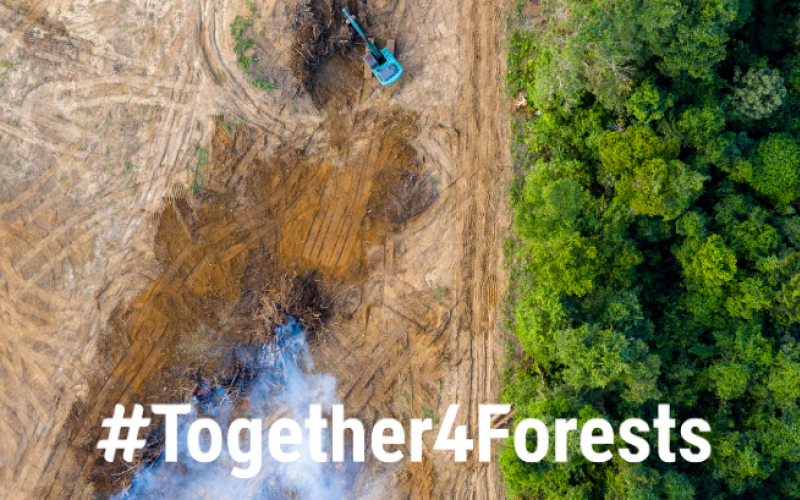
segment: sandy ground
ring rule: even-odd
[[[406,77],[387,91],[369,83],[361,89],[357,107],[343,119],[349,133],[340,138],[341,118],[317,112],[289,76],[278,77],[288,61],[291,3],[271,0],[257,6],[274,29],[265,34],[276,54],[269,69],[282,87],[267,93],[253,87],[236,63],[229,26],[237,15],[247,15],[245,2],[236,0],[0,2],[0,355],[0,498],[91,498],[92,487],[85,479],[90,465],[73,452],[78,435],[64,427],[77,403],[96,412],[117,402],[134,402],[137,391],[160,368],[156,362],[141,363],[144,350],[158,357],[158,336],[170,328],[159,319],[154,291],[162,290],[170,269],[158,255],[155,240],[166,198],[192,183],[198,148],[215,142],[215,115],[235,116],[247,130],[245,145],[224,168],[209,166],[208,189],[235,190],[257,164],[289,146],[306,157],[275,186],[275,196],[260,201],[285,208],[268,223],[257,225],[259,203],[228,222],[236,228],[213,260],[191,252],[210,243],[191,238],[177,259],[191,266],[181,283],[192,285],[205,270],[233,264],[236,255],[260,238],[298,255],[305,266],[343,277],[359,261],[367,274],[354,282],[354,313],[332,325],[330,339],[314,348],[317,367],[338,377],[337,391],[351,412],[368,421],[383,416],[420,416],[429,409],[441,416],[451,403],[463,405],[458,423],[476,428],[478,404],[497,401],[503,352],[499,329],[505,281],[501,243],[509,222],[505,204],[508,159],[503,96],[504,4],[488,0],[409,0],[368,2],[378,37],[394,37]],[[371,219],[369,201],[391,145],[372,141],[376,129],[391,129],[384,116],[412,117],[415,131],[404,139],[426,171],[436,179],[440,196],[431,207],[399,228],[386,228]],[[431,452],[425,465],[406,468],[394,494],[414,498],[501,498],[501,482],[496,464],[455,464],[449,453]],[[148,330],[131,341],[131,356],[110,367],[99,366],[98,343],[115,309],[133,303],[147,319]],[[306,195],[291,190],[307,171]],[[99,372],[109,375],[107,385],[91,386]],[[236,239],[247,221],[248,236]]]

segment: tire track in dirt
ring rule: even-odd
[[[468,408],[468,414],[462,413],[458,423],[467,425],[477,449],[477,427],[478,405],[498,402],[502,351],[498,329],[497,290],[498,274],[502,268],[502,253],[496,237],[504,208],[497,201],[498,194],[504,193],[503,182],[499,169],[509,161],[503,132],[501,91],[503,87],[504,63],[502,57],[502,15],[505,4],[478,0],[468,0],[461,3],[462,62],[466,65],[458,113],[462,117],[456,126],[460,133],[460,164],[467,178],[460,181],[464,195],[470,197],[463,218],[461,235],[463,252],[460,267],[458,330],[454,339],[460,362],[456,368],[454,396],[452,401]],[[482,464],[477,462],[477,454],[472,452],[468,467],[451,467],[435,485],[440,497],[447,497],[449,491],[458,499],[497,499],[502,497],[502,486],[496,462]]]
[[[0,193],[0,240],[13,242],[0,250],[0,379],[0,422],[14,422],[0,426],[0,483],[9,487],[0,498],[90,498],[73,476],[74,463],[58,437],[74,400],[87,398],[97,338],[117,304],[128,302],[160,275],[152,254],[153,214],[160,210],[173,182],[188,182],[191,144],[210,141],[209,117],[226,109],[264,133],[266,150],[302,134],[314,135],[323,118],[274,108],[266,103],[237,68],[228,26],[245,5],[233,0],[183,0],[140,4],[145,20],[132,11],[117,15],[110,4],[77,3],[77,13],[68,15],[72,1],[33,1],[30,12],[0,46],[0,58],[12,58],[12,50],[28,47],[31,74],[47,74],[53,80],[24,95],[0,94],[0,109],[10,109],[21,127],[0,124],[3,147],[23,141],[19,156],[32,166],[34,181],[14,184],[14,191]],[[439,398],[443,353],[451,352],[440,409],[453,401],[470,408],[462,423],[475,427],[478,403],[496,401],[496,313],[499,254],[497,235],[499,202],[490,195],[500,189],[496,167],[504,162],[506,149],[500,124],[501,48],[501,7],[487,0],[465,1],[433,0],[420,7],[447,19],[459,14],[461,95],[456,99],[458,119],[428,141],[443,167],[454,175],[445,178],[454,208],[446,216],[462,216],[458,230],[468,252],[455,245],[459,258],[455,298],[434,296],[409,275],[399,278],[404,262],[399,239],[386,229],[363,222],[367,199],[359,200],[357,210],[347,198],[329,205],[330,224],[341,228],[323,236],[316,257],[340,269],[355,241],[371,233],[382,260],[375,277],[388,285],[375,288],[374,306],[359,308],[352,324],[343,325],[328,351],[339,360],[343,390],[366,422],[379,416],[418,417]],[[445,498],[497,498],[498,477],[494,465],[455,465],[448,456],[436,458],[436,495]],[[34,25],[43,32],[55,29],[36,20],[47,12],[45,19],[60,13],[76,23],[69,29],[78,57],[26,45],[20,31]],[[90,40],[89,33],[124,22],[137,23],[148,36],[132,44],[129,55],[119,54],[103,35]],[[419,26],[415,3],[403,2],[393,17],[398,26],[426,33],[437,25]],[[165,329],[156,308],[139,345],[157,351]],[[135,142],[139,148],[128,156],[134,165],[129,174],[120,165],[104,172],[109,156]],[[138,385],[155,368],[123,363],[131,371],[120,375],[125,387]],[[200,257],[185,280],[196,281],[209,262]],[[233,257],[254,242],[235,242],[226,251]],[[69,147],[51,136],[56,129],[73,144]],[[451,156],[445,143],[455,137],[458,152]],[[405,231],[412,236],[424,230],[417,222]],[[223,232],[205,236],[220,243],[229,233]],[[414,44],[410,39],[399,46],[410,54]],[[10,16],[11,7],[0,5],[0,16]],[[262,216],[256,209],[246,214],[249,220]],[[358,188],[360,193],[371,192],[366,183]]]
[[[177,58],[163,62],[154,76],[161,85],[140,85],[138,103],[127,90],[114,88],[114,80],[98,74],[96,67],[85,66],[86,74],[100,80],[95,84],[69,85],[77,76],[68,71],[57,84],[71,93],[90,95],[110,86],[120,99],[75,100],[66,112],[99,105],[110,113],[133,106],[164,104],[161,123],[145,133],[156,140],[141,162],[157,166],[132,186],[109,191],[94,199],[76,199],[72,210],[64,206],[64,200],[49,194],[58,183],[59,172],[68,170],[63,164],[74,161],[69,155],[77,151],[89,153],[79,160],[88,164],[99,157],[105,145],[113,146],[117,137],[97,138],[92,129],[75,124],[70,128],[76,143],[47,167],[46,173],[1,207],[0,228],[4,242],[14,242],[2,250],[16,256],[0,256],[4,268],[0,282],[7,288],[2,297],[0,339],[9,356],[4,356],[3,371],[8,377],[3,384],[27,388],[26,392],[12,391],[13,397],[0,400],[0,419],[27,422],[16,427],[22,434],[4,425],[0,479],[4,486],[1,497],[34,498],[41,494],[49,474],[43,471],[53,462],[47,458],[74,398],[86,394],[87,364],[94,350],[91,340],[109,312],[115,300],[104,301],[102,312],[89,294],[75,295],[76,284],[103,292],[108,286],[99,286],[98,279],[117,281],[109,297],[120,297],[138,288],[136,274],[148,250],[140,246],[129,261],[124,254],[118,257],[114,274],[97,273],[96,245],[106,231],[122,228],[123,238],[114,243],[117,248],[131,245],[131,238],[146,236],[136,230],[148,226],[140,214],[158,208],[166,191],[169,178],[176,176],[177,160],[189,146],[189,133],[197,119],[210,111],[198,113],[197,102],[205,92],[198,91],[197,72],[181,61],[180,35],[171,46]],[[53,120],[28,105],[18,112],[26,134],[16,134],[28,143],[50,145],[45,126],[27,127],[27,123],[47,124]],[[34,5],[26,19],[34,19],[54,3],[44,2]],[[21,36],[3,43],[4,59],[12,48],[24,47]],[[125,218],[89,223],[98,211],[109,217],[128,211]],[[141,60],[145,67],[151,54],[144,54]],[[133,201],[137,208],[118,205]],[[38,306],[31,305],[31,297],[38,297]],[[28,21],[19,28],[24,29],[36,22]],[[115,264],[107,260],[100,268]],[[40,64],[34,55],[33,64]]]

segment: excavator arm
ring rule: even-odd
[[[372,72],[384,86],[395,82],[403,72],[403,69],[388,48],[379,51],[373,42],[369,40],[361,28],[353,17],[344,7],[342,10],[348,21],[356,30],[365,42],[370,52],[362,57],[365,62]]]

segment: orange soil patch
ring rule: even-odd
[[[284,277],[316,271],[321,273],[319,280],[332,294],[337,284],[356,283],[369,271],[359,241],[375,239],[375,227],[392,228],[376,214],[368,214],[368,205],[379,206],[387,183],[376,178],[397,179],[405,172],[416,176],[416,151],[407,143],[416,131],[413,118],[398,112],[381,113],[365,113],[350,118],[362,135],[352,134],[347,154],[341,165],[310,159],[298,150],[283,150],[268,159],[259,157],[264,137],[241,123],[229,134],[218,117],[212,145],[212,162],[206,187],[195,197],[189,197],[183,187],[175,185],[158,219],[155,239],[156,255],[163,269],[161,276],[133,302],[117,311],[101,347],[104,363],[91,385],[89,402],[75,407],[69,441],[78,453],[76,463],[82,476],[90,478],[99,492],[112,493],[128,480],[133,470],[122,462],[106,464],[94,445],[102,436],[101,420],[113,412],[113,406],[188,401],[197,375],[212,379],[223,364],[224,347],[262,342],[268,326],[259,321],[260,304],[253,304],[258,295],[279,288]],[[293,304],[280,305],[291,311]]]

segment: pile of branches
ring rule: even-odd
[[[296,318],[306,331],[308,340],[311,341],[324,330],[326,322],[332,316],[335,300],[335,295],[331,285],[316,270],[300,275],[294,275],[284,274],[279,278],[260,291],[258,317],[263,327],[269,331],[274,325],[283,324],[288,316]]]
[[[335,56],[349,53],[355,46],[357,36],[352,28],[348,27],[341,9],[353,7],[346,4],[355,3],[336,0],[304,0],[297,5],[294,23],[296,31],[295,40],[290,61],[290,68],[294,77],[299,81],[304,91],[311,96],[315,103],[319,105],[318,86],[314,76],[318,68],[326,61],[331,59]],[[363,4],[360,0],[355,4]]]

